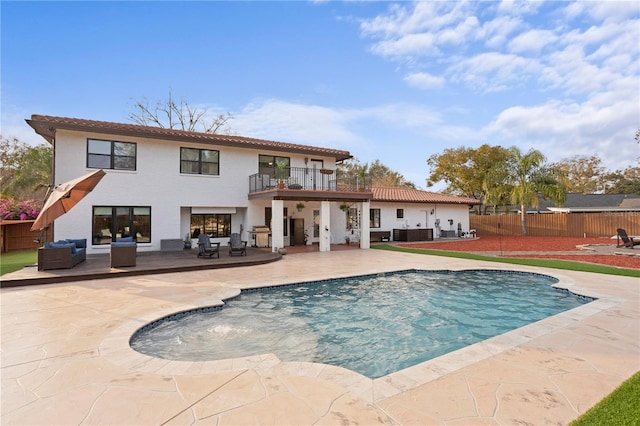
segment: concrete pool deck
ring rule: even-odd
[[[295,254],[273,263],[227,269],[124,277],[1,289],[1,425],[46,424],[248,424],[567,424],[640,369],[640,279],[374,250],[353,250],[340,252]],[[132,333],[150,321],[174,312],[217,304],[244,288],[407,269],[504,269],[546,273],[560,279],[560,286],[599,299],[583,306],[393,374],[373,380],[341,368],[314,363],[280,362],[275,355],[206,362],[179,362],[152,358],[133,351],[127,344]]]

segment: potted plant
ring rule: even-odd
[[[350,240],[351,241],[349,236],[345,236],[345,242],[348,246],[350,244]]]
[[[190,249],[192,248],[192,244],[190,236],[190,233],[188,233],[185,235],[184,244],[184,249]]]
[[[359,191],[364,191],[365,189],[366,177],[368,170],[368,164],[365,164],[365,165],[359,168],[357,174]]]
[[[298,212],[300,212],[305,208],[305,204],[301,202],[300,202],[296,204],[296,209],[297,207]]]
[[[288,164],[284,161],[280,160],[278,160],[275,165],[276,171],[276,176],[275,176],[278,181],[278,189],[284,189],[284,181],[287,175]]]

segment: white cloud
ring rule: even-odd
[[[482,131],[509,146],[513,144],[527,148],[534,147],[544,153],[550,161],[556,161],[576,155],[598,155],[607,169],[615,170],[637,162],[640,155],[640,148],[633,138],[640,110],[640,100],[638,96],[638,83],[628,82],[617,89],[622,93],[635,86],[635,91],[628,96],[622,96],[613,100],[611,96],[597,95],[582,103],[553,100],[546,103],[530,107],[516,106],[505,109]]]
[[[498,49],[504,45],[505,45],[512,33],[516,32],[518,28],[523,25],[522,18],[506,16],[498,16],[498,17],[483,23],[477,34],[477,38],[483,40],[486,46],[493,49]]]
[[[464,84],[475,91],[484,92],[493,92],[505,90],[511,85],[516,84],[528,78],[529,75],[539,72],[542,68],[537,61],[510,54],[503,54],[495,52],[490,52],[477,55],[467,59],[462,59],[456,64],[450,67],[447,71],[452,75],[451,80],[459,82]]]
[[[246,106],[241,113],[236,114],[231,126],[240,135],[273,140],[338,148],[342,146],[357,145],[362,142],[359,136],[348,129],[348,114],[322,106],[298,104],[274,99],[268,100],[258,100]]]
[[[410,86],[415,87],[421,89],[435,89],[443,87],[447,81],[442,77],[433,75],[423,72],[418,73],[412,73],[406,76],[405,80]]]
[[[554,42],[557,38],[552,31],[546,30],[540,30],[536,29],[517,35],[508,45],[508,49],[514,53],[529,53],[527,52],[535,53],[540,51],[547,45]]]
[[[371,47],[372,52],[387,57],[402,57],[425,56],[438,54],[439,50],[435,42],[434,35],[427,33],[420,34],[409,34],[394,40],[384,40],[375,44]]]

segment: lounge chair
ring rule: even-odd
[[[236,254],[239,255],[246,255],[246,249],[247,241],[242,241],[239,233],[232,233],[230,238],[229,249],[229,255],[231,256]]]
[[[212,243],[208,235],[203,233],[198,236],[198,252],[197,257],[208,257],[210,258],[215,255],[219,259],[219,253],[220,243],[218,242]]]
[[[625,247],[633,249],[634,246],[639,245],[640,245],[640,241],[634,241],[634,239],[628,236],[626,230],[619,228],[618,230],[617,228],[617,233],[618,237],[622,240],[623,244],[622,245],[618,244],[618,247],[624,246]]]

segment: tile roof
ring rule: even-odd
[[[34,130],[52,144],[55,137],[55,131],[59,129],[90,132],[117,135],[152,138],[175,141],[201,143],[216,145],[258,149],[266,149],[275,151],[334,157],[338,162],[352,157],[348,151],[251,138],[233,135],[213,134],[139,125],[72,118],[41,115],[32,115],[30,119],[25,120]]]
[[[454,204],[463,204],[470,205],[481,204],[481,201],[473,198],[461,197],[445,194],[425,191],[411,188],[391,187],[372,187],[373,194],[372,201],[385,202],[429,203]]]

